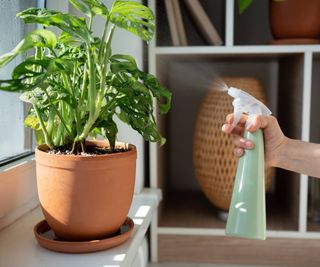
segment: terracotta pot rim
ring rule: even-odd
[[[136,154],[136,148],[134,145],[123,142],[116,142],[116,145],[121,146],[127,145],[129,149],[128,151],[114,153],[110,154],[96,155],[92,156],[80,155],[74,155],[54,154],[50,154],[45,151],[49,147],[45,144],[38,145],[35,150],[36,155],[40,155],[43,157],[57,157],[66,160],[73,160],[77,159],[86,160],[95,160],[108,158],[112,159],[113,158],[122,158],[129,157],[133,154]],[[102,140],[90,140],[85,142],[87,143],[93,144],[99,146],[103,146],[107,145],[107,142]]]

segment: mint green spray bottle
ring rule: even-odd
[[[264,143],[262,130],[258,130],[252,133],[247,131],[244,132],[244,137],[253,141],[255,145],[253,149],[245,151],[245,154],[239,159],[233,191],[226,228],[226,235],[230,236],[264,240],[266,239],[266,218],[265,195],[265,178],[264,155]],[[232,87],[228,89],[228,94],[234,97],[233,105],[234,107],[234,121],[233,125],[236,126],[243,112],[248,113],[248,118],[246,126],[249,126],[254,116],[259,114],[270,115],[271,111],[262,103],[247,93],[237,88]]]

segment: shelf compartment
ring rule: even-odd
[[[165,194],[161,215],[159,219],[159,227],[188,228],[222,229],[225,229],[226,222],[218,216],[221,215],[226,216],[225,212],[217,209],[207,200],[201,191],[178,191]],[[283,202],[277,200],[275,195],[267,194],[267,230],[286,231],[297,231],[297,225],[295,220],[286,208]]]
[[[178,197],[176,201],[170,199],[170,192],[191,191],[201,192],[193,170],[192,153],[193,136],[197,113],[202,100],[212,80],[213,73],[218,73],[222,76],[235,76],[254,77],[260,80],[269,102],[269,107],[277,116],[286,135],[292,138],[301,138],[301,121],[303,78],[303,54],[299,54],[237,55],[204,55],[200,56],[176,55],[157,55],[157,76],[173,93],[172,109],[163,122],[165,124],[167,141],[166,148],[166,156],[161,159],[163,173],[159,177],[159,182],[164,192],[164,202],[159,226],[184,227],[201,227],[224,228],[224,223],[216,219],[214,215],[216,211],[208,205],[200,194],[191,202],[185,197]],[[271,213],[268,228],[276,230],[299,230],[299,190],[300,176],[292,172],[281,170],[277,170],[272,186],[270,199],[272,203],[270,207]],[[183,207],[185,202],[193,208],[188,211]],[[188,223],[188,212],[192,212],[193,219]],[[278,205],[282,207],[282,212],[271,207]],[[224,121],[217,123],[221,126]]]
[[[208,1],[204,0],[200,0],[200,3],[208,15],[210,20],[216,29],[222,40],[226,39],[225,38],[225,1],[223,0]],[[158,46],[172,46],[172,43],[170,31],[167,14],[165,6],[165,1],[155,1],[156,7],[156,19],[157,31],[156,42]],[[188,46],[203,45],[208,45],[203,38],[196,26],[193,18],[186,6],[184,1],[179,1],[180,5],[185,29],[188,41]]]
[[[254,0],[249,8],[242,14],[239,14],[237,2],[235,0],[234,17],[234,45],[263,45],[270,44],[273,39],[270,29],[269,20],[269,5],[268,0],[262,0],[258,2]]]

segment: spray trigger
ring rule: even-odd
[[[246,123],[246,127],[249,127],[252,123],[253,120],[256,115],[271,115],[272,113],[262,102],[258,100],[254,97],[246,92],[240,89],[234,87],[230,87],[228,90],[228,94],[234,98],[232,104],[234,108],[234,114],[233,129],[237,125],[240,119],[242,114],[244,113],[248,114],[248,119]]]

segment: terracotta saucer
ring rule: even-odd
[[[43,247],[54,251],[68,253],[85,253],[99,251],[111,248],[119,245],[124,242],[129,238],[134,227],[134,223],[131,218],[127,217],[126,221],[124,222],[119,231],[117,235],[103,239],[87,241],[68,241],[62,240],[56,237],[53,231],[45,220],[43,220],[37,224],[34,228],[34,233],[37,240],[39,244]]]

